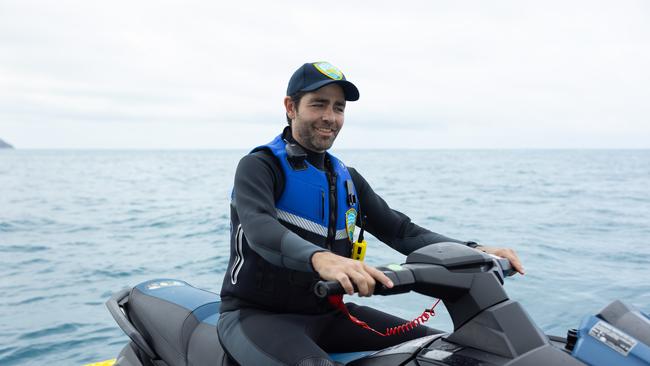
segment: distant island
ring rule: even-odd
[[[15,148],[11,145],[7,143],[1,139],[0,140],[0,149],[12,149]]]

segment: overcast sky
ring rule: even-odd
[[[60,0],[54,1],[0,0],[0,137],[19,148],[247,148],[269,141],[285,124],[282,102],[291,73],[304,62],[326,60],[339,67],[360,89],[360,101],[347,104],[345,125],[334,147],[340,148],[650,148],[650,1],[431,1],[249,1],[118,1]]]

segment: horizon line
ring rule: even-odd
[[[350,148],[339,148],[327,150],[328,151],[426,151],[461,150],[586,150],[650,150],[650,147],[456,147],[424,148],[402,147],[368,148],[359,148],[354,147]],[[96,147],[39,147],[19,148],[14,146],[10,148],[1,148],[0,151],[97,151],[243,151],[250,150],[250,148],[230,148],[208,147],[186,148],[153,148],[149,147],[145,148],[123,147],[110,148]]]

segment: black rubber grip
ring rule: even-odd
[[[315,286],[314,291],[317,297],[322,298],[327,297],[331,295],[336,295],[345,294],[345,291],[341,284],[337,281],[318,281]]]
[[[379,295],[385,295],[409,292],[412,288],[415,282],[414,276],[410,270],[405,269],[394,271],[379,267],[379,269],[393,282],[394,287],[389,289],[378,282],[376,284],[374,294]],[[340,295],[346,293],[342,285],[337,281],[320,281],[315,284],[314,291],[317,297],[324,298],[333,295]],[[355,285],[354,292],[358,291]]]

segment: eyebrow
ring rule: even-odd
[[[329,104],[330,100],[326,98],[315,98],[309,101],[312,103],[324,103]],[[338,100],[334,102],[334,104],[343,105],[345,105],[345,102],[342,102]]]
[[[330,100],[326,98],[317,98],[313,99],[310,102],[330,104]],[[335,100],[334,105],[341,106],[345,106],[346,103],[341,101],[336,101]]]
[[[329,103],[329,100],[325,98],[315,98],[310,101],[310,102],[321,103]]]

